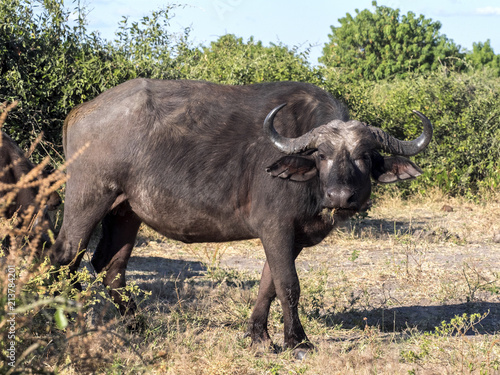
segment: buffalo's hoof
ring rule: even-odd
[[[304,360],[308,354],[309,352],[309,350],[303,349],[294,349],[292,353],[293,353],[294,358],[300,360]]]
[[[306,358],[309,354],[310,353],[315,350],[315,348],[313,344],[309,342],[303,342],[295,347],[292,351],[293,357],[296,359],[301,360],[305,360]]]
[[[274,344],[270,338],[260,339],[262,338],[256,339],[252,338],[252,335],[248,332],[242,337],[247,338],[249,338],[248,337],[252,339],[250,346],[250,348],[254,351],[257,356],[269,353],[277,353],[279,352],[279,348]]]

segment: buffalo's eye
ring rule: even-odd
[[[322,153],[321,152],[318,156],[319,160],[323,161],[327,159],[326,155]]]
[[[364,162],[368,162],[372,159],[371,158],[369,153],[363,153],[363,154],[356,158],[356,160],[362,161]]]
[[[355,159],[355,164],[360,168],[363,166],[369,166],[371,161],[371,158],[369,154],[367,153],[366,153]]]

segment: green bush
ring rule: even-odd
[[[96,33],[86,33],[85,8],[76,8],[79,15],[75,26],[70,26],[70,11],[65,8],[62,0],[46,0],[42,2],[26,0],[0,0],[0,16],[5,22],[0,23],[0,101],[20,100],[19,108],[11,114],[4,128],[24,149],[43,131],[45,151],[53,154],[61,153],[61,130],[65,117],[73,107],[96,96],[105,90],[132,78],[143,77],[171,79],[180,77],[173,70],[175,50],[183,44],[183,39],[167,32],[170,8],[154,12],[150,17],[145,17],[139,22],[129,23],[126,18],[121,22],[115,43],[106,42]],[[39,154],[34,154],[35,162],[41,158]],[[41,11],[35,12],[37,4]]]
[[[484,68],[492,70],[494,75],[500,76],[500,55],[496,55],[493,50],[490,44],[490,40],[488,40],[484,43],[479,42],[477,43],[473,43],[473,50],[467,53],[467,62],[471,65],[473,69],[479,70]]]
[[[352,117],[381,127],[401,139],[417,137],[421,131],[420,120],[410,112],[414,109],[419,110],[429,117],[435,128],[434,139],[426,150],[414,158],[424,170],[424,175],[407,186],[410,191],[436,187],[449,194],[473,196],[486,191],[497,191],[500,185],[500,79],[486,72],[464,73],[449,72],[445,70],[426,75],[415,75],[406,79],[376,82],[360,81],[355,85],[346,85],[342,77],[333,71],[325,72],[329,83],[328,87],[331,92],[345,99],[351,111]]]
[[[191,62],[191,50],[188,42],[190,29],[187,28],[177,33],[170,32],[171,11],[177,6],[169,5],[163,9],[152,11],[150,15],[144,17],[138,22],[129,23],[128,18],[124,17],[119,25],[114,42],[108,46],[113,60],[122,72],[119,82],[138,77],[157,79],[177,79],[184,78],[180,70],[183,62]]]
[[[112,63],[106,48],[96,34],[86,35],[82,17],[79,18],[80,23],[73,27],[68,26],[69,11],[64,9],[61,0],[44,0],[42,12],[35,13],[37,2],[26,0],[1,0],[0,5],[0,19],[5,20],[0,25],[0,101],[18,99],[20,103],[18,109],[12,113],[4,129],[19,143],[24,147],[32,141],[42,130],[45,135],[45,146],[49,148],[54,145],[59,149],[62,124],[65,116],[73,106],[96,95],[104,89],[116,83],[108,81],[110,75],[108,71],[112,70]]]
[[[199,79],[226,84],[234,84],[238,85],[274,81],[297,81],[319,83],[321,79],[316,70],[311,68],[304,56],[282,45],[263,46],[262,42],[250,38],[246,43],[242,38],[229,34],[221,37],[216,41],[211,43],[209,47],[196,48],[179,57],[178,61],[181,66],[182,76],[189,79]]]

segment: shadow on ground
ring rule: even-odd
[[[427,220],[389,220],[381,219],[365,218],[361,220],[354,219],[342,225],[345,230],[349,233],[353,233],[360,237],[363,234],[367,234],[373,239],[385,240],[391,236],[409,236],[419,240],[425,240],[429,242],[449,241],[450,240],[455,241],[461,239],[458,235],[438,225],[431,225]]]
[[[164,308],[168,310],[168,304],[177,303],[179,298],[179,291],[185,289],[184,286],[189,285],[191,290],[187,293],[183,291],[183,300],[188,301],[196,301],[199,297],[195,291],[204,288],[212,288],[219,284],[223,283],[229,287],[247,290],[252,288],[259,283],[259,279],[243,277],[235,270],[228,268],[218,268],[210,271],[204,262],[182,260],[151,256],[147,257],[135,256],[130,260],[128,269],[132,271],[127,277],[128,280],[136,282],[140,289],[152,292],[152,296],[151,301],[144,301],[142,307],[147,308],[149,304],[156,303],[166,304]],[[212,277],[209,276],[212,271]]]
[[[473,302],[467,303],[444,305],[427,305],[403,306],[385,309],[376,309],[364,311],[360,311],[354,310],[348,313],[333,314],[327,314],[319,318],[329,325],[337,325],[341,324],[343,328],[349,329],[356,327],[375,326],[386,332],[398,332],[410,328],[415,329],[422,332],[427,331],[433,331],[444,322],[448,323],[457,316],[477,314],[487,314],[485,318],[478,324],[474,327],[476,331],[472,330],[468,330],[467,334],[472,334],[476,333],[485,334],[491,334],[500,331],[500,303],[484,302]]]

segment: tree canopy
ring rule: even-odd
[[[413,12],[409,12],[405,15],[400,16],[400,10],[384,6],[379,6],[375,1],[371,4],[376,8],[373,12],[367,9],[360,11],[356,9],[356,13],[354,17],[349,13],[339,20],[340,27],[331,26],[332,32],[329,36],[329,42],[324,45],[323,56],[319,59],[325,66],[342,69],[344,73],[354,80],[359,79],[379,80],[390,77],[402,77],[412,72],[427,72],[435,70],[442,65],[458,67],[463,65],[462,59],[464,55],[455,43],[439,33],[441,26],[440,22],[427,19],[422,15],[417,17]]]
[[[491,69],[496,76],[500,76],[500,55],[496,55],[493,50],[490,44],[490,40],[488,40],[484,43],[481,42],[473,43],[473,50],[467,54],[467,61],[471,64],[473,69]]]

